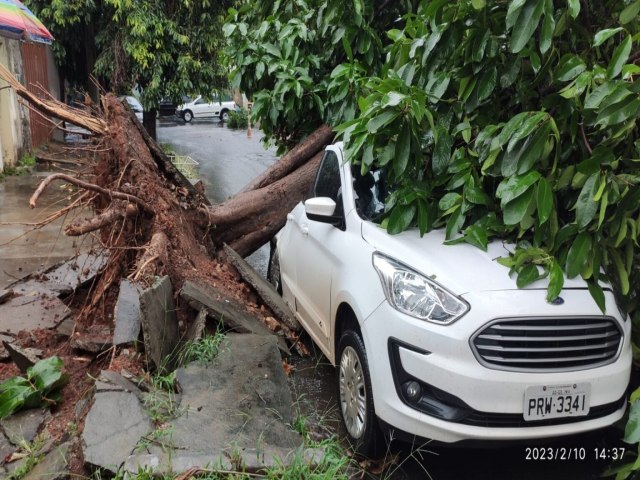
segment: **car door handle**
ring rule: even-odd
[[[286,218],[287,218],[287,221],[291,221],[295,218],[293,214],[289,213]]]
[[[309,232],[308,224],[302,224],[300,228],[301,228],[301,232],[303,236],[308,236]]]

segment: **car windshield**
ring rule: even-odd
[[[352,165],[352,172],[356,209],[361,218],[375,222],[379,222],[385,210],[385,200],[391,191],[387,178],[386,169],[372,169],[363,175],[359,165]]]

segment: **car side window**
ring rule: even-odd
[[[333,151],[326,151],[317,174],[313,192],[313,197],[328,197],[336,202],[336,210],[333,215],[341,215],[343,211],[343,207],[341,189],[340,169],[338,157]]]
[[[205,98],[201,98],[199,99],[194,103],[197,105],[198,105],[206,103],[207,102],[203,99]]]

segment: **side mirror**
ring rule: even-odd
[[[316,197],[305,200],[305,212],[308,219],[314,221],[330,224],[345,231],[345,221],[343,216],[339,215],[338,216],[334,215],[336,208],[336,202],[328,197]]]

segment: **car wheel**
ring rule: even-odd
[[[369,370],[364,344],[359,334],[352,330],[348,330],[342,334],[338,347],[338,362],[337,377],[338,395],[341,417],[349,438],[356,452],[366,456],[374,456],[380,453],[384,443],[382,434],[375,413]]]
[[[193,118],[193,115],[191,111],[190,110],[186,110],[183,115],[185,122],[190,123]]]
[[[229,119],[230,118],[228,110],[222,110],[220,114],[220,120],[223,122],[227,122]]]
[[[282,290],[280,270],[279,256],[276,243],[272,241],[271,245],[269,263],[268,262],[267,278],[268,280],[279,294],[282,295]]]

